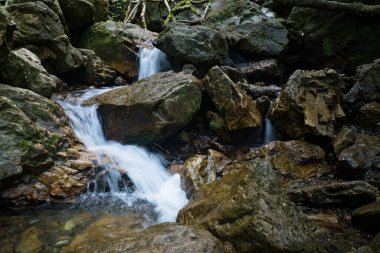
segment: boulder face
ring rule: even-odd
[[[138,72],[136,64],[138,56],[138,49],[142,47],[152,47],[151,43],[156,40],[157,34],[144,29],[135,24],[125,24],[121,22],[115,22],[109,20],[109,21],[97,23],[86,30],[82,36],[80,44],[83,47],[94,51],[103,61],[123,75],[128,78],[132,78],[136,76]]]
[[[172,135],[189,123],[200,107],[202,92],[202,82],[190,74],[186,74],[182,72],[178,73],[171,72],[159,73],[137,82],[131,85],[110,91],[97,96],[84,103],[88,104],[95,103],[99,104],[98,111],[103,121],[105,134],[108,139],[115,140],[124,143],[129,143],[150,144]]]
[[[335,123],[345,115],[340,105],[340,97],[341,95],[339,75],[334,70],[328,69],[316,71],[308,71],[298,70],[293,73],[284,87],[280,94],[271,107],[269,116],[273,125],[281,132],[292,138],[313,137],[326,137],[333,138],[335,131],[334,127]]]
[[[380,157],[380,137],[362,134],[358,134],[355,139],[354,143],[341,151],[338,157],[336,176],[343,178],[360,178],[364,176],[370,168],[380,169],[380,163],[379,161]]]
[[[280,64],[277,59],[266,59],[261,61],[255,62],[251,62],[246,65],[238,66],[239,70],[247,77],[248,81],[253,83],[256,82],[265,81],[263,82],[270,81],[277,81],[283,77],[284,71],[283,67]]]
[[[345,102],[350,103],[354,103],[362,101],[366,101],[369,102],[375,100],[380,100],[380,59],[376,59],[373,63],[363,65],[358,67],[356,71],[357,81],[351,89],[343,98]]]
[[[218,64],[221,64],[226,56],[227,56],[228,48],[227,42],[220,32],[217,31],[204,26],[191,26],[175,23],[169,26],[158,36],[157,46],[163,51],[177,60],[181,64],[190,63],[200,67],[211,67]]]
[[[361,126],[366,127],[371,127],[375,128],[376,127],[380,127],[380,103],[375,101],[368,103],[361,107],[357,113],[355,115],[355,123]]]
[[[0,63],[4,60],[11,50],[12,47],[13,33],[15,29],[16,28],[10,15],[6,10],[5,7],[0,6]]]
[[[352,213],[352,221],[358,225],[373,233],[377,233],[380,232],[380,202],[378,201],[377,201],[358,208]]]
[[[223,253],[224,251],[223,244],[209,232],[200,228],[190,227],[173,223],[163,223],[161,224],[155,225],[140,231],[131,232],[123,237],[112,241],[109,245],[104,248],[103,252],[126,252],[130,253],[145,252],[170,252],[193,253]]]
[[[48,73],[42,65],[38,57],[30,51],[22,47],[21,49],[11,52],[7,58],[3,63],[3,65],[0,71],[0,76],[4,81],[13,86],[29,89],[41,95],[47,97],[51,97],[52,93],[60,90],[63,86],[63,82],[55,76]]]
[[[59,16],[52,10],[42,2],[25,2],[27,3],[15,4],[7,6],[7,10],[12,16],[17,27],[14,33],[14,47],[24,47],[35,53],[42,62],[43,66],[50,72],[55,73],[65,73],[73,70],[81,66],[83,62],[79,51],[74,48],[70,43],[69,39],[65,33],[64,28],[60,22]]]
[[[205,228],[222,241],[232,244],[236,252],[311,252],[314,247],[312,241],[311,232],[302,219],[294,204],[290,202],[278,183],[274,172],[269,161],[260,160],[241,163],[235,163],[236,170],[231,172],[218,181],[204,186],[196,193],[192,197],[189,203],[180,212],[176,221],[184,224],[201,226]]]
[[[211,98],[213,103],[224,119],[227,125],[228,129],[232,131],[258,127],[261,125],[262,117],[254,102],[245,92],[241,87],[240,83],[235,84],[219,67],[216,66],[211,69],[203,80],[206,91]]]
[[[79,144],[65,120],[63,112],[53,102],[31,91],[6,85],[0,84],[0,151],[0,189],[9,188],[0,193],[0,202],[6,201],[10,205],[34,204],[48,199],[55,196],[64,197],[76,195],[86,190],[86,178],[81,171],[72,168],[68,168],[69,164],[61,152],[65,152],[67,148],[71,148]],[[45,174],[41,179],[36,177]],[[22,175],[22,181],[19,180]]]

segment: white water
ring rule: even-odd
[[[265,128],[263,144],[267,144],[273,141],[281,140],[279,134],[272,124],[269,118],[267,116],[265,119]]]
[[[140,199],[147,200],[155,206],[155,210],[159,215],[159,222],[171,221],[175,221],[178,212],[188,201],[185,193],[180,186],[180,177],[178,174],[170,175],[163,165],[163,161],[157,156],[140,147],[132,145],[125,145],[112,141],[106,140],[97,111],[97,105],[83,107],[81,103],[87,99],[112,89],[113,88],[106,88],[104,89],[93,89],[71,95],[64,100],[60,99],[55,99],[66,112],[75,133],[90,151],[94,152],[98,155],[100,162],[105,157],[108,159],[102,172],[97,175],[94,181],[93,189],[89,188],[90,194],[97,196],[109,195],[118,201],[120,200],[129,205],[132,205],[136,199]],[[168,66],[165,55],[157,49],[151,50],[143,49],[140,53],[140,72],[141,78],[148,76],[155,73],[160,70],[162,66]],[[123,173],[126,173],[135,186],[135,192],[131,193],[124,182]]]
[[[140,80],[159,72],[169,70],[171,67],[166,54],[160,50],[156,48],[150,49],[145,48],[141,48],[139,51],[139,71],[138,80]]]

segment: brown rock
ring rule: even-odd
[[[42,251],[43,247],[43,243],[39,240],[40,232],[37,228],[33,226],[24,231],[21,235],[21,237],[20,241],[17,245],[16,250],[17,253],[37,253]]]
[[[352,213],[352,221],[357,225],[360,227],[364,228],[364,229],[373,233],[377,233],[380,232],[380,202],[374,202],[369,204],[368,204],[358,208]]]
[[[336,154],[339,154],[341,151],[350,146],[354,143],[356,134],[354,130],[348,127],[343,127],[338,133],[333,143],[334,150]]]
[[[380,127],[380,103],[375,101],[366,104],[359,109],[355,116],[355,121],[358,125],[366,127],[371,127],[375,128],[376,127]]]

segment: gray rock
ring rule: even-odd
[[[352,128],[345,126],[338,132],[333,142],[333,145],[335,154],[339,154],[341,151],[350,146],[354,143],[356,135],[355,130]]]
[[[220,32],[217,31],[204,26],[190,26],[178,23],[175,23],[168,26],[158,37],[157,46],[163,51],[177,60],[181,64],[190,63],[200,67],[204,67],[208,68],[222,63],[224,58],[227,56],[228,46],[226,41]]]
[[[4,62],[2,67],[0,71],[0,76],[4,81],[13,86],[29,89],[41,95],[46,97],[50,97],[53,93],[60,90],[63,86],[63,82],[55,76],[48,73],[42,65],[38,57],[30,51],[24,48],[14,51],[12,51]]]
[[[277,81],[282,78],[282,77],[284,73],[284,68],[279,64],[278,60],[274,59],[267,59],[257,62],[251,62],[246,65],[243,65],[239,67],[239,69],[247,78],[251,83],[263,81],[266,82],[270,82]]]
[[[202,187],[191,199],[187,206],[182,209],[177,217],[177,221],[183,224],[195,225],[203,227],[210,231],[213,235],[225,242],[229,242],[237,252],[312,252],[314,248],[310,231],[308,227],[303,221],[301,216],[294,204],[290,202],[286,195],[278,184],[275,174],[269,161],[256,160],[242,163],[234,163],[235,170],[224,176],[221,180]]]
[[[0,6],[0,63],[4,60],[11,50],[12,46],[13,37],[13,33],[16,27],[10,15],[3,6]]]
[[[243,82],[242,87],[255,99],[264,96],[268,97],[272,99],[273,99],[277,98],[281,90],[281,88],[275,85],[264,86],[248,84],[244,83]]]
[[[375,101],[368,103],[361,107],[357,113],[356,112],[355,117],[354,119],[355,123],[361,126],[366,127],[373,128],[380,127],[380,103]]]
[[[372,233],[376,233],[380,232],[380,202],[374,202],[369,204],[368,204],[358,208],[353,211],[352,216],[352,221],[357,225]]]

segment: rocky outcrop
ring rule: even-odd
[[[311,185],[301,186],[295,183],[294,187],[290,186],[287,190],[288,195],[293,202],[307,204],[345,206],[358,206],[375,201],[379,194],[378,189],[364,181],[352,181],[348,182],[333,182],[319,183]]]
[[[159,73],[137,82],[131,85],[109,91],[95,97],[85,103],[99,103],[98,111],[103,121],[105,134],[108,139],[115,140],[124,143],[129,143],[150,144],[172,135],[178,131],[188,123],[200,108],[202,86],[201,81],[190,74],[186,74],[182,72],[177,73],[171,72]]]
[[[281,79],[284,73],[284,69],[282,65],[281,66],[277,59],[267,59],[257,62],[251,62],[245,65],[245,64],[238,67],[241,72],[247,77],[247,80],[253,83],[256,82],[270,82],[277,81]]]
[[[201,68],[208,68],[222,63],[227,54],[228,48],[227,42],[220,32],[203,26],[190,26],[178,23],[171,24],[158,36],[157,46],[167,54],[173,57],[181,64],[189,63]]]
[[[76,69],[82,65],[82,59],[79,51],[72,47],[57,14],[42,2],[27,2],[25,3],[9,5],[6,9],[12,16],[17,27],[14,33],[14,47],[24,47],[28,49],[38,56],[44,66],[49,72],[56,73],[65,73]]]
[[[254,102],[243,90],[240,83],[234,83],[219,67],[215,66],[208,72],[207,76],[203,79],[205,88],[206,91],[211,98],[213,103],[218,110],[225,121],[227,126],[230,131],[259,127],[262,121],[262,117]]]
[[[120,238],[110,243],[105,248],[103,252],[126,252],[131,253],[136,252],[170,252],[193,253],[223,253],[224,251],[223,244],[209,232],[203,229],[181,225],[173,223],[164,223],[152,226],[144,230],[129,233],[124,238]]]
[[[4,60],[11,50],[12,46],[13,37],[13,33],[16,27],[10,15],[6,10],[5,7],[0,6],[0,63]]]
[[[350,146],[354,143],[356,135],[355,131],[356,130],[347,126],[345,126],[337,133],[336,137],[333,142],[333,145],[335,153],[338,154],[344,149]]]
[[[290,202],[276,180],[275,174],[271,167],[270,162],[257,160],[241,163],[235,163],[236,170],[231,172],[218,181],[202,187],[197,193],[193,195],[189,203],[180,212],[176,220],[181,223],[201,226],[205,228],[222,241],[230,243],[237,252],[311,252],[314,247],[311,239],[311,232],[303,221],[294,204]]]
[[[377,233],[380,232],[380,202],[374,202],[361,207],[353,211],[352,216],[352,221],[356,224],[364,228],[364,229],[373,233]]]
[[[344,101],[348,103],[354,103],[362,101],[366,101],[368,102],[380,99],[380,59],[379,59],[374,61],[374,62],[370,64],[366,64],[358,67],[356,71],[357,81],[348,93],[343,97]]]
[[[306,71],[298,70],[294,72],[273,104],[270,110],[270,119],[276,129],[292,138],[301,138],[306,136],[321,137],[326,137],[333,138],[335,131],[335,123],[345,116],[340,104],[340,97],[341,95],[339,75],[334,70],[328,69],[317,71]]]
[[[0,71],[0,77],[7,83],[13,86],[24,88],[31,90],[41,95],[47,97],[51,97],[52,93],[60,90],[63,86],[63,82],[55,76],[48,73],[42,65],[38,57],[30,51],[22,47],[21,49],[11,52],[7,58],[2,64],[3,64]]]
[[[67,123],[62,111],[51,101],[29,90],[9,86],[1,84],[0,89],[1,112],[0,117],[0,147],[2,151],[0,155],[0,189],[5,191],[0,192],[0,202],[6,202],[8,206],[16,205],[21,206],[28,204],[34,204],[46,201],[50,198],[74,196],[86,190],[86,182],[85,169],[93,165],[88,166],[80,170],[70,165],[70,159],[66,153],[69,148],[76,150],[72,152],[78,158],[81,153],[86,154],[85,150],[79,152],[81,144],[77,141]]]
[[[337,165],[336,176],[344,178],[358,178],[362,177],[372,168],[380,169],[380,137],[362,134],[358,134],[355,139],[354,143],[341,151],[338,157]]]
[[[156,40],[157,34],[144,29],[137,25],[111,21],[96,23],[85,31],[81,38],[80,46],[92,50],[107,64],[121,74],[128,78],[134,78],[137,74],[137,68],[136,64],[138,55],[138,49],[142,47],[152,47],[152,42]]]
[[[375,101],[368,103],[361,107],[357,113],[355,115],[355,120],[354,118],[355,123],[359,125],[364,127],[373,128],[380,127],[380,103]]]

